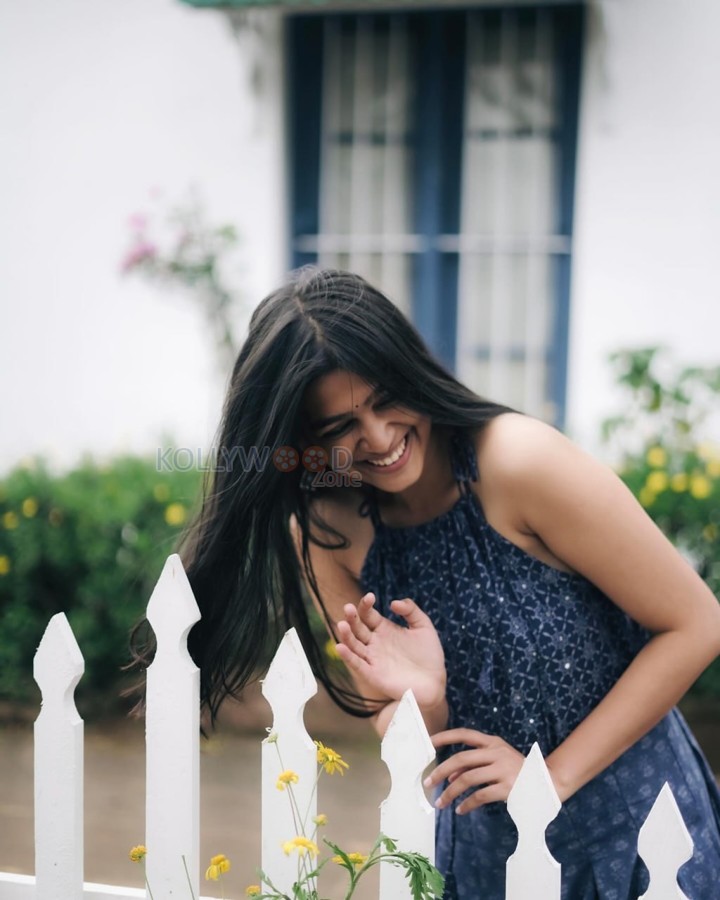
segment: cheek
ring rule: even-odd
[[[317,444],[324,450],[326,455],[328,468],[339,471],[345,470],[352,464],[353,458],[353,454],[348,442],[343,443],[337,442],[324,441]]]

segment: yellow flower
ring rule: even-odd
[[[362,866],[367,860],[369,856],[355,852],[346,854],[346,855],[350,862],[355,866]],[[331,857],[333,862],[341,865],[345,864],[345,860],[340,855]]]
[[[176,502],[166,506],[164,517],[167,524],[171,526],[176,526],[180,525],[185,521],[186,515],[186,510],[182,503]]]
[[[230,861],[224,855],[221,854],[211,857],[210,865],[206,871],[205,876],[205,880],[218,880],[220,876],[230,870]]]
[[[245,890],[246,896],[251,897],[257,897],[261,895],[261,887],[258,885],[249,885]]]
[[[713,542],[717,538],[718,534],[718,528],[714,523],[710,523],[704,527],[702,532],[703,536],[708,543]]]
[[[284,770],[278,777],[276,784],[277,789],[283,791],[287,785],[294,783],[298,783],[300,777],[292,770]]]
[[[139,862],[143,860],[147,853],[146,847],[142,845],[139,845],[132,848],[129,853],[129,857],[131,861],[135,862]]]
[[[707,463],[706,468],[706,474],[712,478],[716,478],[720,477],[720,460],[712,460]]]
[[[693,475],[690,480],[690,494],[696,499],[704,499],[711,495],[712,489],[712,485],[708,478],[702,475]]]
[[[307,853],[317,858],[319,851],[317,845],[314,841],[308,839],[303,836],[297,836],[291,840],[283,843],[282,848],[285,854],[288,855],[297,849],[299,855],[302,856]]]
[[[0,576],[8,574],[11,568],[11,563],[9,557],[5,555],[0,555]]]
[[[656,494],[646,485],[640,490],[638,498],[642,506],[646,508],[652,505],[656,498]]]
[[[164,502],[169,498],[170,492],[168,485],[161,483],[157,483],[153,488],[153,495],[155,499],[159,502]]]
[[[654,468],[663,468],[667,463],[667,452],[661,447],[656,445],[650,448],[647,453],[646,458],[648,465]]]
[[[34,517],[38,509],[38,505],[37,500],[33,497],[28,497],[23,501],[22,506],[22,511],[24,516],[28,518]]]
[[[647,476],[646,483],[647,488],[654,493],[659,493],[667,489],[669,481],[667,472],[663,471],[653,471]]]
[[[672,475],[670,482],[671,489],[675,492],[683,492],[687,490],[689,481],[687,474],[683,472]]]
[[[2,522],[4,527],[8,530],[12,530],[17,528],[19,522],[18,517],[16,513],[12,511],[7,511],[3,516]]]
[[[327,825],[328,819],[327,814],[319,814],[313,818],[313,823],[318,826],[323,826]]]
[[[349,768],[348,764],[344,762],[339,754],[330,748],[325,746],[319,741],[315,741],[317,748],[317,762],[322,765],[328,774],[332,774],[337,770],[341,775],[344,774],[343,769]]]
[[[341,658],[336,648],[336,643],[337,643],[334,639],[330,638],[325,642],[325,653],[330,659],[337,660],[341,659]]]

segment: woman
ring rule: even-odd
[[[275,465],[227,466],[213,473],[200,514],[182,539],[180,552],[203,616],[190,635],[190,650],[202,671],[202,698],[214,717],[222,698],[246,685],[281,632],[295,625],[314,669],[342,709],[369,716],[382,734],[403,691],[412,687],[442,760],[428,782],[439,786],[437,864],[447,877],[446,897],[504,899],[505,863],[518,838],[504,803],[532,742],[538,741],[564,806],[546,833],[550,850],[562,865],[563,899],[632,900],[647,888],[647,872],[637,857],[637,832],[665,780],[669,781],[695,843],[694,857],[680,871],[679,884],[691,900],[717,900],[720,881],[720,795],[706,761],[675,704],[720,651],[720,607],[711,592],[659,531],[617,477],[548,425],[477,397],[431,357],[418,335],[390,301],[358,277],[344,272],[307,270],[259,304],[233,372],[217,444],[220,459],[240,459],[239,448],[276,448]],[[335,683],[311,631],[302,591],[303,580],[335,639],[355,685]],[[337,464],[331,480],[299,465],[288,448],[315,448],[304,456],[309,467],[324,455]]]

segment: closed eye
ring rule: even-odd
[[[395,399],[388,393],[378,394],[378,398],[374,404],[374,409],[383,409],[391,407],[395,404]],[[346,432],[355,419],[350,419],[345,423],[331,430],[326,432],[319,437],[324,438],[333,438],[338,437]]]

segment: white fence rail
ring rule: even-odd
[[[156,900],[168,900],[199,896],[199,673],[187,651],[187,634],[200,615],[179,557],[169,556],[148,605],[148,617],[157,637],[157,656],[148,671],[146,738],[146,817],[147,875]],[[83,726],[72,697],[84,669],[83,657],[63,613],[52,617],[35,657],[34,675],[42,693],[42,709],[35,726],[35,839],[36,877],[0,873],[0,900],[135,900],[146,896],[145,890],[83,882]],[[396,840],[400,849],[421,852],[434,861],[434,812],[421,787],[421,775],[435,754],[413,695],[407,691],[383,739],[381,755],[391,774],[391,790],[380,809],[380,831]],[[517,848],[508,860],[506,900],[560,900],[561,869],[546,847],[544,832],[562,808],[539,749],[535,743],[508,799],[508,810],[520,833]],[[304,705],[318,689],[297,636],[293,629],[286,634],[263,683],[263,692],[273,711],[273,731],[281,736],[283,764],[301,777],[294,788],[299,805],[313,816],[316,749],[303,724]],[[664,785],[639,834],[638,852],[650,871],[650,886],[640,900],[684,900],[676,880],[679,867],[692,856],[693,844],[668,784]],[[282,851],[282,843],[295,832],[286,795],[275,788],[279,770],[275,747],[265,742],[262,749],[262,867],[276,886],[288,891],[297,872],[295,859]],[[403,871],[383,862],[380,869],[380,900],[410,900],[410,892]]]

